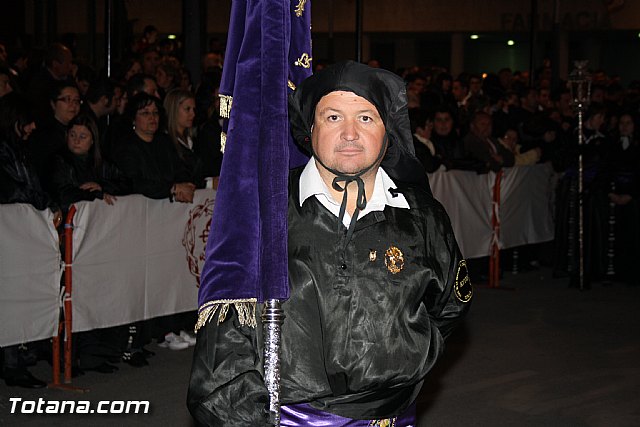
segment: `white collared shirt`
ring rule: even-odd
[[[337,217],[339,216],[340,207],[341,201],[334,200],[329,189],[320,175],[314,158],[311,158],[307,164],[300,177],[300,183],[299,198],[301,206],[308,197],[315,196],[321,204]],[[364,210],[359,213],[358,221],[370,212],[377,211],[383,211],[386,205],[393,207],[411,209],[405,197],[400,193],[396,193],[395,197],[386,189],[393,188],[397,188],[394,182],[383,169],[379,167],[375,179],[373,193]],[[348,229],[351,220],[351,216],[349,212],[345,212],[343,223]]]

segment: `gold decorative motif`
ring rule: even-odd
[[[402,251],[398,248],[392,245],[386,250],[385,255],[385,265],[392,274],[396,274],[400,272],[404,267],[404,262],[405,262]]]
[[[224,119],[229,119],[233,101],[233,97],[229,95],[225,95],[221,94],[219,95],[220,101],[220,117]]]
[[[202,327],[212,320],[216,312],[218,312],[218,324],[222,323],[226,318],[230,305],[234,306],[237,312],[240,325],[254,328],[257,326],[256,315],[256,307],[257,301],[254,297],[249,299],[227,299],[211,301],[204,304],[198,309],[198,319],[194,329],[196,333]]]
[[[308,69],[311,67],[311,62],[313,58],[308,55],[310,54],[304,53],[303,53],[301,57],[294,63],[297,67],[298,66]]]
[[[389,418],[391,419],[372,420],[369,422],[368,427],[395,427],[396,425],[396,419],[398,418]]]
[[[456,297],[460,302],[467,303],[472,299],[473,291],[472,285],[469,277],[466,262],[465,260],[461,260],[458,265],[458,269],[457,269],[454,287],[454,292]]]
[[[288,86],[291,90],[295,90],[296,89],[296,85],[290,80],[288,80]]]
[[[369,261],[371,262],[375,262],[377,258],[377,251],[373,249],[370,249],[369,256]]]
[[[227,137],[226,133],[222,131],[221,134],[221,145],[220,152],[224,154],[225,149],[226,145]]]
[[[304,12],[304,8],[307,0],[299,0],[298,4],[295,9],[295,13],[297,17],[301,17],[302,16]]]

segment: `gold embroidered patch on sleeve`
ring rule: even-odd
[[[296,60],[294,64],[301,67],[308,69],[311,67],[311,63],[312,59],[309,54],[305,53],[303,53],[301,57]]]
[[[472,298],[473,290],[471,282],[469,276],[467,266],[465,260],[461,260],[458,265],[455,281],[454,288],[454,292],[457,299],[462,302],[465,303],[469,302]]]
[[[392,245],[386,250],[385,255],[385,265],[392,274],[396,274],[400,272],[404,267],[404,257],[402,251],[398,248]]]

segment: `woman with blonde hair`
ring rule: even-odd
[[[196,153],[195,148],[196,145],[194,124],[196,103],[194,94],[188,91],[181,89],[174,89],[166,95],[164,102],[164,108],[166,112],[166,130],[174,145],[181,161],[192,174],[191,181],[195,183],[197,188],[204,188],[204,183],[203,168],[202,161]]]

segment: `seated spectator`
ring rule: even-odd
[[[480,161],[485,165],[483,172],[487,172],[491,170],[495,172],[499,171],[503,167],[509,167],[514,165],[515,161],[514,154],[491,137],[492,131],[492,119],[490,115],[482,111],[477,111],[472,117],[470,124],[470,131],[464,139],[464,145],[466,153],[471,157]]]
[[[156,98],[145,93],[140,93],[128,101],[125,117],[127,122],[131,124],[132,128],[117,149],[115,160],[116,164],[128,180],[134,193],[138,193],[154,199],[168,198],[181,202],[192,202],[195,188],[195,184],[189,181],[190,173],[180,160],[174,145],[168,136],[159,130],[161,108],[160,101]]]
[[[111,206],[116,200],[114,194],[121,193],[116,185],[105,179],[104,175],[103,161],[99,144],[99,136],[97,126],[90,116],[81,113],[68,124],[66,149],[61,152],[56,158],[52,180],[52,194],[57,202],[65,208],[77,201],[91,201],[97,199],[101,199]]]
[[[195,183],[197,188],[204,188],[204,184],[203,161],[200,159],[195,151],[194,131],[195,107],[196,107],[195,96],[190,92],[180,89],[175,89],[168,93],[163,103],[167,116],[167,132],[173,143],[180,159],[186,169],[191,172],[190,181]]]

